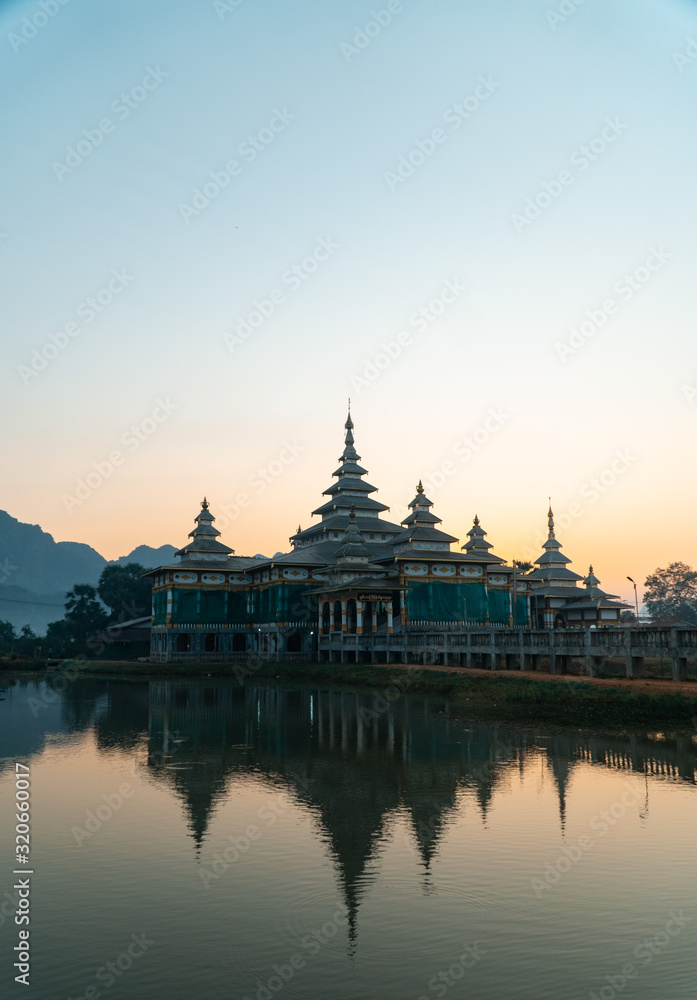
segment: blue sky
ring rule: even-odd
[[[694,298],[697,142],[693,125],[697,68],[697,7],[687,0],[548,2],[342,4],[245,1],[230,10],[211,2],[94,4],[44,1],[0,5],[4,135],[0,252],[4,267],[4,445],[11,474],[1,506],[62,538],[89,542],[112,558],[140,543],[182,543],[203,492],[220,511],[246,490],[254,499],[226,528],[225,540],[239,552],[282,550],[299,520],[306,527],[337,464],[347,397],[352,396],[358,449],[394,519],[401,520],[419,477],[428,480],[445,529],[463,538],[477,512],[499,554],[508,559],[538,545],[549,493],[562,513],[579,504],[561,538],[579,570],[592,560],[604,583],[618,585],[675,559],[697,561],[691,526],[695,474],[689,458],[697,413]],[[257,493],[248,486],[257,469],[275,462],[288,441],[297,455]],[[234,334],[259,306],[271,312],[246,340]],[[591,311],[591,333],[571,352],[559,351]],[[457,444],[477,432],[482,443],[463,460]],[[545,205],[519,232],[528,199]],[[506,413],[497,430],[483,431],[491,411]],[[86,475],[93,474],[86,498],[70,504]],[[595,500],[587,484],[602,474],[606,485]],[[132,427],[142,427],[137,447],[123,442]],[[611,483],[618,452],[631,456]],[[393,180],[411,156],[412,176]],[[102,292],[101,312],[84,304]],[[455,129],[456,105],[470,110]]]

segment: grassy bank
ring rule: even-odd
[[[564,683],[552,680],[534,680],[518,675],[495,673],[484,676],[374,665],[321,663],[296,664],[268,663],[246,669],[240,664],[153,664],[130,661],[79,661],[74,664],[81,677],[130,680],[200,679],[208,678],[305,684],[374,694],[376,710],[384,709],[386,691],[392,700],[405,695],[434,695],[449,700],[451,711],[487,719],[555,722],[567,725],[590,726],[605,725],[635,727],[668,726],[694,730],[697,717],[697,698],[674,692],[637,692],[613,686],[598,687],[583,681]],[[28,668],[45,669],[45,664],[5,664],[5,675],[22,673]],[[69,665],[66,660],[59,673]]]

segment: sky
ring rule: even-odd
[[[445,530],[462,540],[477,513],[497,554],[507,559],[539,556],[551,495],[560,540],[578,573],[592,564],[605,589],[629,599],[648,573],[675,560],[697,565],[692,509],[697,475],[691,456],[697,415],[696,197],[697,4],[692,0],[529,0],[343,3],[242,0],[92,4],[79,0],[0,3],[3,159],[0,168],[2,294],[3,509],[63,540],[86,542],[113,559],[140,545],[183,544],[205,494],[227,544],[240,554],[287,552],[290,534],[309,525],[338,464],[349,396],[358,452],[393,521],[401,522],[421,478]]]

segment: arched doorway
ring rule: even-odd
[[[210,633],[205,636],[204,647],[204,651],[208,653],[211,652],[218,652],[218,633]]]
[[[347,632],[355,634],[357,631],[357,612],[356,601],[353,599],[349,599],[347,603]]]
[[[286,648],[288,653],[298,653],[302,651],[302,640],[300,635],[297,631],[288,636]]]
[[[342,625],[342,607],[340,601],[335,601],[334,606],[334,631],[341,631]]]
[[[178,634],[176,642],[176,652],[191,652],[191,636],[188,634]]]
[[[233,635],[232,648],[233,652],[246,652],[247,648],[247,636],[243,633],[237,633]]]
[[[324,634],[329,633],[330,629],[330,606],[328,602],[323,603],[322,616],[322,630]]]

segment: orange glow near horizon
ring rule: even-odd
[[[688,493],[671,501],[668,519],[663,498],[655,493],[655,468],[632,452],[599,445],[575,460],[566,453],[557,461],[538,455],[522,461],[518,427],[456,465],[452,450],[459,438],[451,434],[438,451],[419,440],[411,451],[398,443],[386,452],[372,426],[373,419],[363,418],[355,429],[356,445],[378,499],[392,508],[383,517],[398,524],[406,515],[420,477],[445,530],[464,541],[476,513],[500,558],[535,560],[547,535],[547,497],[551,491],[557,535],[575,571],[584,577],[591,563],[605,590],[634,605],[634,591],[626,576],[637,580],[640,600],[644,578],[658,567],[677,560],[697,564],[697,545],[686,531],[691,511]],[[208,498],[223,540],[239,555],[273,554],[290,550],[288,539],[300,525],[305,528],[318,521],[309,514],[323,502],[322,491],[330,485],[343,444],[343,417],[318,427],[310,419],[299,420],[299,434],[268,435],[278,443],[256,455],[252,441],[234,445],[238,456],[234,470],[211,448],[187,451],[185,475],[173,455],[174,440],[165,443],[159,452],[137,455],[69,513],[58,495],[47,512],[41,492],[30,492],[33,509],[19,519],[37,522],[57,540],[87,542],[108,559],[120,558],[141,544],[182,546],[191,530],[204,493]]]

